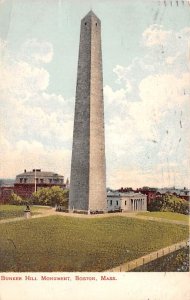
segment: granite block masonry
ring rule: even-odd
[[[69,206],[69,210],[75,212],[96,213],[106,212],[107,208],[106,191],[106,176],[105,153],[104,118],[103,86],[102,65],[101,36],[101,23],[97,16],[91,10],[81,21],[80,41],[79,50],[78,67],[76,93],[73,139],[72,155],[71,170],[70,187]]]

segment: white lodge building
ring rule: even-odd
[[[139,193],[131,192],[124,193],[116,192],[111,192],[111,191],[107,193],[107,208],[108,212],[115,211],[129,212],[136,211],[147,211],[147,196],[143,194]]]

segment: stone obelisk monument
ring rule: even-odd
[[[98,212],[96,213],[105,212],[107,208],[106,191],[106,178],[105,155],[104,119],[103,87],[102,66],[101,35],[101,23],[97,16],[91,10],[81,21],[81,26],[79,52],[76,94],[73,140],[71,172],[70,184],[69,207],[70,211],[89,213]]]

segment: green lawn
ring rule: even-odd
[[[9,218],[22,217],[24,216],[24,211],[26,207],[26,206],[7,205],[6,205],[0,205],[0,220]],[[37,211],[40,209],[47,209],[47,207],[42,207],[32,206],[31,209],[32,215],[37,214],[39,213]]]
[[[189,221],[189,216],[187,215],[182,214],[178,213],[170,212],[141,212],[143,213],[138,213],[139,216],[147,216],[151,217],[160,218],[171,220],[182,221],[188,223]]]
[[[166,246],[188,238],[188,227],[180,225],[134,219],[120,216],[116,217],[98,218],[77,218],[57,216],[51,216],[38,219],[29,219],[0,225],[0,272],[9,271],[37,272],[66,271],[100,271],[108,269],[146,254]]]

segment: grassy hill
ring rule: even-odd
[[[145,254],[188,238],[188,226],[177,225],[129,218],[120,216],[116,217],[98,218],[90,219],[55,216],[36,219],[24,220],[0,225],[0,271],[22,271],[43,272],[59,271],[63,272],[68,271],[102,271],[108,269],[139,257]]]
[[[153,217],[155,218],[171,220],[178,221],[186,222],[188,225],[189,221],[189,216],[187,215],[182,214],[173,212],[159,212],[155,211],[157,212],[141,212],[137,214],[140,216]]]
[[[26,208],[26,206],[20,205],[22,206],[10,205],[0,205],[0,220],[11,218],[22,217],[24,217],[24,211]],[[33,206],[29,208],[31,208],[31,211],[32,215],[39,214],[38,209],[39,211],[39,207],[37,206]],[[41,207],[41,209],[46,209],[46,207]]]

